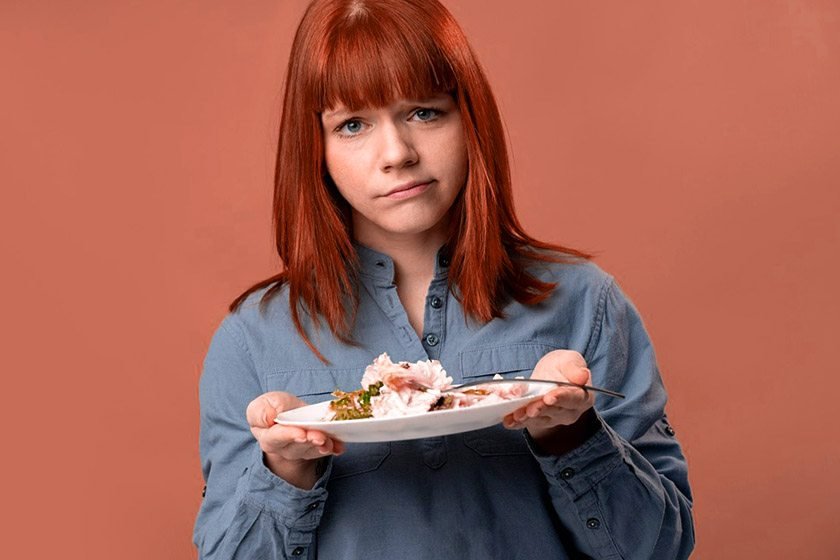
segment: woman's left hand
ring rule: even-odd
[[[575,425],[594,404],[594,395],[580,388],[565,386],[559,386],[505,417],[503,423],[506,428],[513,429],[527,428],[532,438],[537,441],[552,434],[558,427]],[[567,381],[580,385],[591,384],[591,373],[581,353],[569,350],[556,350],[545,355],[536,365],[531,376],[532,379]]]

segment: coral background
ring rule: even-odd
[[[640,308],[655,343],[670,396],[669,414],[689,459],[700,559],[830,559],[840,555],[840,451],[836,413],[840,263],[840,4],[830,0],[741,0],[604,2],[449,0],[495,85],[513,147],[517,206],[525,226],[538,237],[593,251]],[[282,78],[294,30],[306,4],[302,0],[82,2],[4,0],[0,5],[0,222],[3,460],[0,464],[5,558],[166,559],[195,558],[190,532],[202,489],[197,451],[197,382],[206,346],[229,301],[251,283],[275,271],[270,228],[271,180]]]

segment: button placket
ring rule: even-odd
[[[424,333],[421,340],[430,359],[439,359],[443,349],[446,332],[446,315],[448,288],[446,277],[436,277],[430,285],[426,298],[426,303],[424,311]]]

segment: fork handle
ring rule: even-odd
[[[517,382],[538,383],[549,384],[557,386],[569,386],[579,388],[585,391],[592,391],[606,394],[613,397],[622,399],[626,398],[624,394],[607,389],[588,385],[581,385],[569,382],[538,379],[491,379],[471,382],[447,389],[441,392],[447,392],[459,390],[470,387],[491,384]]]

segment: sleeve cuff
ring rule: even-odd
[[[333,461],[331,457],[327,457],[324,472],[310,491],[296,487],[277,476],[266,467],[262,460],[261,453],[246,475],[246,486],[243,499],[262,509],[275,515],[287,527],[300,531],[311,531],[317,528],[324,510],[324,505],[328,495],[326,485],[331,473]]]
[[[613,431],[597,412],[596,414],[601,427],[591,437],[574,450],[559,456],[547,455],[539,452],[536,444],[527,431],[524,432],[527,445],[542,469],[550,484],[561,487],[575,499],[592,489],[613,470],[624,462],[624,447],[622,438]]]

